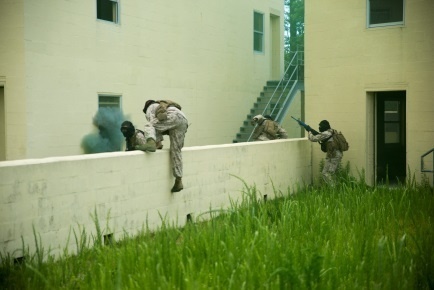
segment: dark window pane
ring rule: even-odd
[[[97,18],[99,19],[108,21],[115,22],[116,8],[117,3],[109,0],[97,0]]]
[[[254,36],[254,49],[255,51],[259,51],[262,52],[263,50],[263,43],[262,39],[263,35],[259,33],[255,33]]]
[[[264,20],[263,14],[255,12],[254,13],[254,40],[253,38],[254,51],[263,52],[263,35],[264,27],[263,18]]]
[[[255,11],[254,16],[254,30],[258,32],[263,32],[263,14],[257,13]]]
[[[120,108],[120,98],[117,96],[99,96],[99,107],[107,107]]]
[[[403,0],[369,0],[369,25],[389,23],[403,22],[404,18],[404,5]]]
[[[385,123],[384,126],[385,124],[384,130],[385,128],[385,140],[384,140],[386,144],[390,144],[399,143],[400,138],[399,133],[400,135],[399,124],[400,123]]]
[[[399,105],[400,105],[399,101],[385,101],[385,105],[384,120],[387,122],[395,122],[399,121]]]

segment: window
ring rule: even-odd
[[[400,143],[400,116],[401,114],[399,110],[400,106],[400,101],[385,101],[384,106],[384,126],[385,138],[384,143],[387,144]]]
[[[119,9],[118,4],[119,6],[118,0],[97,0],[97,18],[102,20],[109,21],[114,23],[118,23],[118,7]]]
[[[368,27],[374,27],[394,25],[402,25],[404,22],[404,0],[367,0],[368,10]]]
[[[263,46],[264,30],[264,16],[262,13],[254,12],[254,25],[253,23],[254,29],[254,39],[253,43],[254,51],[257,52],[263,52],[264,50]]]
[[[98,94],[98,110],[96,114],[93,118],[93,124],[98,130],[98,134],[91,134],[89,138],[84,140],[83,147],[86,153],[112,152],[121,150],[124,138],[119,128],[124,120],[123,114],[121,110],[121,95],[103,94]],[[111,240],[110,235],[104,238],[105,242]]]
[[[119,108],[120,110],[120,96],[118,95],[99,95],[98,98],[98,102],[99,108],[107,107],[112,108]]]

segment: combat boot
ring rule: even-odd
[[[155,152],[156,150],[156,143],[154,139],[150,138],[148,138],[146,143],[142,145],[137,145],[136,144],[135,149],[145,151],[151,152]]]
[[[161,141],[157,141],[159,142],[156,142],[156,149],[157,149],[161,150],[163,147],[163,145]]]
[[[180,177],[176,177],[174,185],[171,190],[171,192],[178,192],[182,190],[183,188],[182,178]]]

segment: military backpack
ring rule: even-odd
[[[332,135],[326,139],[320,142],[321,148],[322,151],[326,153],[327,152],[333,152],[334,150],[338,150],[342,152],[347,151],[348,151],[349,147],[349,145],[346,139],[342,133],[342,132],[334,130],[332,130]],[[333,137],[333,141],[332,142],[328,142],[328,140]]]
[[[279,129],[279,124],[273,120],[267,119],[266,122],[264,130],[264,132],[270,135],[274,139],[276,139],[278,137],[277,133]]]
[[[336,144],[336,149],[340,150],[341,152],[348,151],[349,147],[349,145],[346,139],[342,133],[342,132],[334,130],[333,137],[334,141]]]
[[[158,100],[160,101],[155,101],[160,104],[159,105],[156,110],[155,113],[155,115],[159,121],[163,121],[167,119],[167,108],[171,107],[175,107],[179,109],[180,110],[182,109],[180,105],[177,103],[170,100]]]

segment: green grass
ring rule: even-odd
[[[0,271],[0,289],[7,289],[347,289],[434,289],[434,238],[433,234],[434,198],[430,189],[412,182],[398,187],[369,187],[356,179],[340,177],[341,181],[336,187],[303,187],[289,190],[298,194],[266,201],[259,198],[267,193],[260,193],[253,187],[245,185],[244,199],[227,210],[217,213],[210,210],[213,219],[203,220],[199,217],[181,229],[165,224],[156,232],[143,231],[141,235],[134,237],[125,236],[112,245],[102,246],[101,237],[91,237],[98,245],[91,248],[87,246],[89,238],[83,230],[74,235],[79,243],[77,255],[69,255],[67,250],[62,258],[56,261],[41,250],[33,256],[27,255],[24,263],[15,266],[10,256],[4,256]]]

